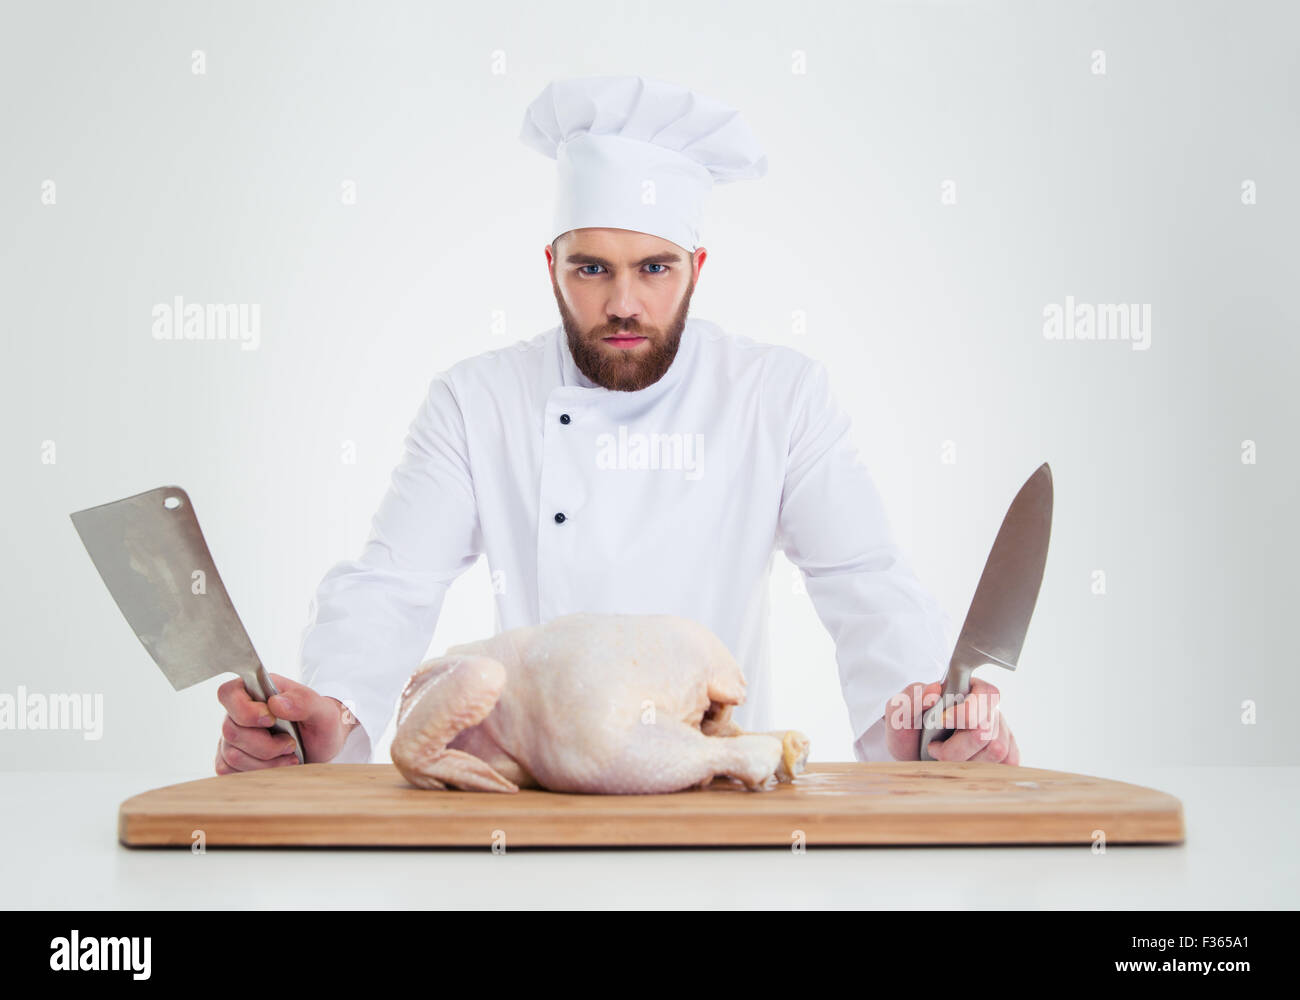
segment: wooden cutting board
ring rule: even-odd
[[[537,790],[503,793],[425,790],[408,785],[392,764],[309,764],[210,777],[149,791],[124,801],[119,812],[119,840],[127,846],[191,846],[202,829],[207,846],[606,846],[767,845],[789,847],[801,837],[806,845],[1037,844],[1092,844],[1103,832],[1106,843],[1181,843],[1185,837],[1181,802],[1169,794],[1136,785],[1071,773],[979,762],[813,763],[796,781],[765,792],[752,792],[727,780],[673,794],[634,796],[563,794]]]

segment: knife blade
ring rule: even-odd
[[[924,715],[919,760],[936,760],[929,753],[929,742],[948,738],[955,730],[942,728],[943,713],[968,695],[973,669],[987,663],[1015,670],[1041,585],[1049,541],[1053,506],[1053,485],[1049,465],[1045,462],[1028,478],[1012,501],[992,546],[946,672],[940,698]]]
[[[71,520],[99,573],[126,620],[161,671],[177,691],[232,671],[241,677],[250,696],[260,703],[279,693],[253,647],[213,561],[188,494],[178,486],[165,486],[70,514]],[[291,734],[299,761],[305,764],[305,753],[298,727],[290,720],[277,719],[271,729]]]

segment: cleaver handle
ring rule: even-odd
[[[256,672],[246,672],[241,675],[248,693],[256,701],[266,703],[270,697],[280,693],[263,665],[259,664]],[[296,722],[277,718],[270,730],[287,733],[294,739],[295,751],[300,763],[307,763],[305,751]]]

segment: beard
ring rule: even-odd
[[[578,369],[595,384],[614,391],[637,391],[655,383],[667,372],[678,350],[695,284],[693,279],[667,328],[661,331],[644,325],[634,319],[609,321],[584,333],[565,304],[553,280],[553,288],[571,354]],[[622,349],[601,343],[604,337],[619,335],[646,336],[646,344],[629,349]]]

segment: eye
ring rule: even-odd
[[[579,267],[579,273],[588,274],[593,274],[597,272],[587,271],[586,272],[585,268],[598,268],[602,265],[592,264],[590,265],[583,265]]]
[[[655,271],[650,273],[656,274],[660,274],[665,272],[669,267],[665,264],[659,263],[655,263],[646,266],[651,267],[656,267],[663,268],[665,271]]]

